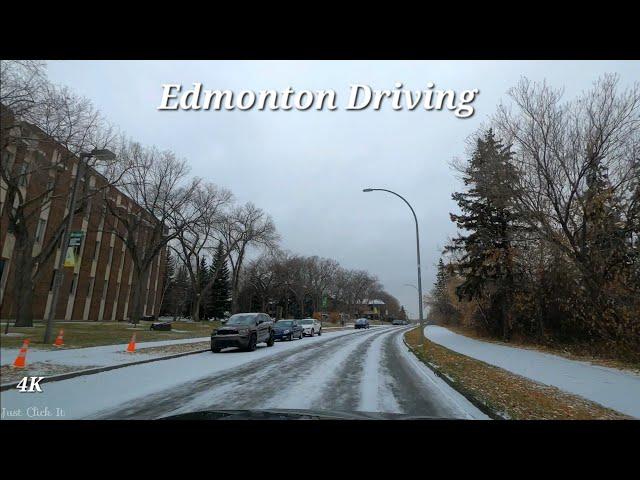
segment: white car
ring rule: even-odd
[[[317,334],[317,335],[321,335],[322,331],[322,326],[321,322],[313,318],[308,318],[300,320],[299,322],[303,329],[303,335],[312,337]]]

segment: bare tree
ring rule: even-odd
[[[201,271],[201,261],[204,255],[211,256],[212,251],[218,243],[218,232],[224,227],[220,225],[228,220],[225,210],[232,200],[231,191],[220,188],[213,184],[208,183],[198,187],[193,193],[193,197],[187,209],[198,211],[197,221],[188,222],[183,230],[179,231],[174,245],[171,246],[187,269],[192,290],[194,296],[192,304],[192,319],[199,322],[201,305],[203,300],[203,293],[210,288],[219,272],[214,272],[212,279],[205,285],[202,280],[205,273]]]
[[[323,297],[328,294],[335,281],[335,277],[339,267],[339,263],[332,259],[321,258],[313,256],[309,258],[307,265],[307,270],[309,277],[309,287],[312,297],[314,312],[319,311],[321,307]]]
[[[523,79],[509,92],[516,110],[502,104],[495,116],[494,123],[499,134],[513,146],[518,174],[518,184],[514,186],[519,213],[540,241],[549,242],[565,254],[581,272],[585,283],[594,295],[600,290],[602,277],[625,261],[624,257],[608,258],[605,265],[594,265],[595,253],[588,243],[590,234],[596,227],[592,212],[596,181],[600,178],[607,180],[600,192],[615,200],[616,222],[624,237],[630,238],[637,223],[634,213],[633,183],[640,149],[640,83],[621,92],[617,75],[605,75],[576,101],[562,102],[562,90],[552,88],[545,83],[539,84]]]
[[[104,231],[112,232],[122,240],[132,259],[134,275],[132,306],[130,315],[131,323],[137,324],[141,318],[143,305],[143,288],[153,262],[171,240],[175,239],[189,227],[200,222],[209,210],[193,199],[200,193],[201,180],[197,178],[188,179],[189,170],[186,161],[178,159],[171,151],[159,151],[154,148],[145,148],[134,142],[125,143],[120,152],[120,157],[125,158],[132,167],[123,173],[122,191],[135,203],[129,203],[126,207],[112,198],[105,198],[109,215],[104,226]]]
[[[234,208],[230,214],[227,221],[221,224],[219,232],[229,259],[232,269],[232,312],[236,313],[238,309],[238,298],[240,274],[243,262],[250,247],[255,246],[262,247],[267,249],[274,248],[279,240],[279,236],[276,231],[275,225],[271,217],[251,203],[247,203],[242,206]]]

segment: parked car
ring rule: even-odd
[[[274,345],[274,328],[269,316],[263,313],[239,313],[231,316],[224,326],[213,331],[211,335],[211,352],[218,353],[221,349],[229,347],[235,347],[250,351],[254,351],[259,343],[265,342],[269,348]]]
[[[370,328],[370,324],[368,319],[366,318],[360,318],[355,321],[354,329],[368,329]]]
[[[274,325],[274,338],[277,340],[287,340],[291,341],[295,338],[302,339],[303,335],[303,329],[298,320],[278,320]]]
[[[172,330],[172,326],[171,322],[166,321],[168,322],[155,322],[150,325],[150,330],[161,331],[170,331]]]
[[[312,318],[307,318],[300,321],[300,323],[303,329],[303,334],[313,337],[316,334],[320,336],[322,333],[322,324],[319,320]]]
[[[403,325],[406,324],[402,321],[404,320],[397,319],[395,320],[393,320],[392,325]]]

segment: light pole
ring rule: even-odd
[[[405,202],[410,209],[413,215],[415,223],[416,235],[417,268],[418,284],[419,310],[419,319],[420,323],[419,334],[419,346],[424,345],[424,329],[423,306],[422,294],[421,277],[420,247],[419,244],[419,230],[417,217],[413,208],[409,202],[403,197],[397,193],[387,189],[373,188],[365,188],[362,192],[383,191],[395,195]]]
[[[79,156],[78,164],[75,178],[73,183],[67,221],[64,231],[61,250],[54,276],[52,288],[52,299],[49,311],[47,317],[44,339],[45,344],[50,343],[51,339],[59,295],[60,288],[64,275],[63,271],[65,258],[68,249],[75,210],[76,206],[77,192],[81,176],[84,175],[84,164],[92,157],[107,159],[115,159],[115,154],[109,150],[103,149],[101,150],[95,149],[91,152],[81,152]]]

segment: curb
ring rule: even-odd
[[[65,380],[81,376],[90,375],[121,368],[159,361],[166,360],[209,351],[209,348],[205,349],[197,350],[148,359],[133,362],[111,365],[89,369],[75,371],[43,378],[39,383],[46,383]],[[15,388],[19,382],[13,382],[0,385],[0,391],[3,391]]]
[[[406,341],[406,339],[403,334],[403,341],[411,353],[422,363],[441,379],[465,398],[472,404],[482,412],[494,420],[507,420],[491,409],[485,404],[464,390],[460,389],[456,383],[452,381],[443,373],[437,368],[430,363],[424,360],[414,352],[414,348],[409,345]]]

